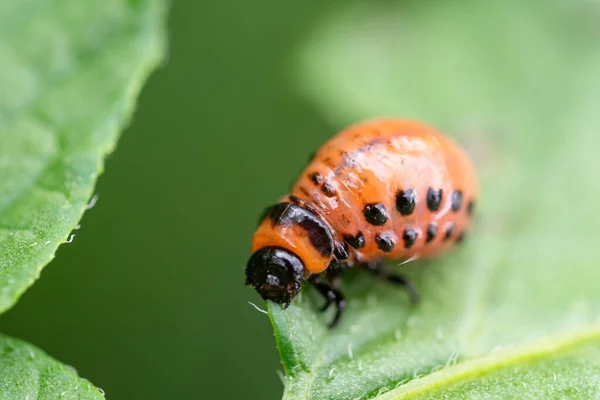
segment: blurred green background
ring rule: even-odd
[[[105,390],[109,399],[241,398],[250,399],[280,398],[283,388],[276,372],[280,367],[268,318],[250,306],[248,300],[264,306],[252,290],[243,286],[243,269],[249,253],[250,239],[261,209],[285,192],[311,153],[335,130],[319,117],[315,110],[299,100],[291,88],[290,67],[292,51],[333,3],[320,0],[289,2],[270,0],[216,2],[174,2],[170,16],[170,55],[165,66],[152,75],[142,94],[131,126],[125,131],[115,153],[108,158],[105,172],[98,185],[99,200],[95,208],[87,212],[72,244],[61,245],[56,258],[14,308],[0,318],[0,330],[38,346],[57,359],[75,367],[79,374]]]

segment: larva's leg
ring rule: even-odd
[[[310,282],[320,294],[324,296],[327,301],[321,309],[322,312],[328,309],[331,304],[335,304],[336,308],[336,312],[332,321],[330,322],[329,327],[332,328],[337,325],[346,306],[346,302],[341,292],[335,287],[337,282],[337,277],[333,278],[332,282],[327,282],[320,276],[315,276]]]
[[[417,304],[419,302],[420,298],[419,292],[409,278],[402,274],[398,274],[390,272],[387,268],[384,267],[382,262],[370,262],[370,263],[361,264],[366,270],[381,278],[386,280],[391,283],[401,286],[405,288],[410,299],[413,304]]]

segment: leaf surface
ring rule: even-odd
[[[103,167],[103,159],[114,147],[119,134],[130,116],[142,84],[163,57],[165,8],[162,0],[105,0],[97,2],[73,0],[57,1],[39,0],[9,0],[0,2],[0,284],[0,313],[12,306],[20,295],[39,275],[41,270],[53,257],[58,246],[67,240],[80,219],[92,194],[95,182]]]
[[[65,400],[72,399],[104,399],[103,393],[86,380],[78,377],[76,372],[73,368],[59,363],[37,348],[24,342],[4,335],[0,335],[0,395],[1,399],[31,399],[48,400],[61,399]]]
[[[330,331],[324,326],[331,316],[317,313],[322,300],[310,289],[285,311],[273,303],[268,306],[286,376],[284,399],[517,398],[599,397],[600,307],[600,257],[595,251],[599,238],[600,107],[600,33],[597,22],[600,12],[597,2],[495,0],[479,2],[463,0],[455,2],[434,1],[376,2],[346,5],[322,20],[298,55],[297,86],[339,129],[364,118],[396,116],[426,121],[452,136],[468,150],[477,165],[481,191],[476,222],[465,244],[452,254],[399,267],[415,280],[422,293],[422,304],[412,308],[402,290],[360,274],[349,276],[342,287],[350,303],[339,327]]]

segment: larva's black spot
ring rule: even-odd
[[[450,222],[446,227],[444,239],[447,240],[449,240],[452,236],[454,232],[455,228],[455,224],[452,222]]]
[[[321,186],[321,190],[325,196],[329,197],[333,197],[337,194],[336,193],[335,187],[328,182],[326,182]]]
[[[363,213],[368,223],[372,225],[378,226],[382,226],[388,221],[388,217],[387,212],[385,206],[381,203],[370,203],[372,204],[367,204],[363,210]]]
[[[354,236],[350,234],[343,234],[343,237],[346,242],[351,246],[356,249],[364,248],[365,244],[365,239],[363,234],[360,231]]]
[[[399,191],[396,197],[396,209],[401,215],[406,216],[412,214],[415,208],[416,202],[416,192],[412,189],[403,190]]]
[[[323,181],[323,175],[318,172],[313,172],[308,175],[309,179],[316,185],[320,185]]]
[[[463,232],[460,232],[456,239],[456,243],[459,244],[463,242],[466,234],[463,230]]]
[[[395,245],[395,243],[394,239],[390,236],[386,234],[377,234],[375,238],[377,246],[380,250],[384,252],[388,252],[392,251]]]
[[[403,234],[404,248],[407,249],[411,248],[415,242],[417,238],[417,232],[413,229],[408,228],[404,230]]]
[[[474,200],[470,200],[467,206],[467,212],[469,215],[473,215],[475,207],[475,203]]]
[[[435,239],[436,235],[437,237],[438,228],[436,224],[434,223],[430,223],[427,228],[426,235],[426,243],[428,243]]]
[[[345,260],[349,258],[348,248],[346,243],[344,242],[337,242],[336,244],[335,242],[334,256],[335,256],[337,260]]]
[[[443,194],[442,189],[435,189],[431,187],[428,190],[426,199],[427,205],[430,211],[434,212],[438,210],[439,210],[442,200],[442,198]]]
[[[320,254],[326,257],[330,257],[334,250],[333,236],[329,228],[318,216],[307,210],[295,204],[287,202],[282,202],[270,208],[266,218],[270,218],[275,225],[291,226],[296,225],[305,230],[311,243]]]
[[[452,193],[451,202],[451,210],[455,212],[459,210],[462,204],[463,196],[461,190],[457,190]]]

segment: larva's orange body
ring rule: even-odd
[[[324,282],[316,276],[331,267],[337,271],[342,267],[365,266],[381,275],[381,268],[374,267],[380,260],[430,256],[452,247],[461,240],[469,227],[477,192],[477,185],[474,170],[468,157],[453,141],[429,127],[416,122],[399,120],[378,120],[355,125],[343,131],[324,144],[303,172],[289,195],[268,210],[253,239],[252,248],[254,255],[247,268],[248,280],[267,299],[288,303],[293,296],[283,296],[274,288],[286,278],[267,273],[278,270],[271,261],[286,252],[294,265],[297,260],[303,267],[295,266],[295,270],[302,270],[302,277]],[[385,276],[406,285],[406,280],[385,272]],[[262,269],[264,273],[257,282],[250,272]],[[327,291],[336,291],[329,285],[321,291],[329,298],[333,298]],[[300,290],[293,285],[287,291]],[[256,266],[259,260],[262,268]]]

